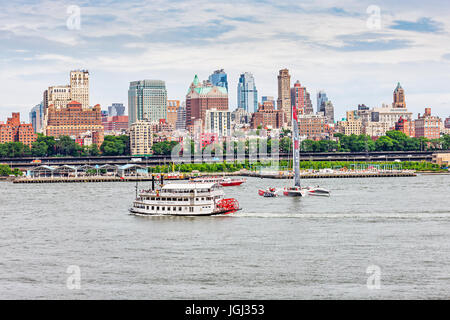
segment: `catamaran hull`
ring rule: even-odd
[[[308,190],[308,194],[312,196],[324,196],[329,197],[330,195],[330,191],[323,189],[311,189],[313,190]]]
[[[305,196],[305,192],[303,191],[296,191],[292,190],[288,190],[283,192],[284,195],[290,197],[301,197]]]

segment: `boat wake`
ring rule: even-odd
[[[300,212],[294,213],[246,213],[244,212],[234,216],[241,218],[298,218],[302,219],[327,218],[334,219],[338,218],[340,219],[347,218],[376,219],[441,219],[446,219],[450,218],[450,212],[432,212],[428,213],[424,212],[418,213],[403,212],[389,213],[335,213],[337,212],[329,213],[304,213]]]

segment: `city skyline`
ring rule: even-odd
[[[299,80],[313,96],[321,89],[325,90],[335,106],[336,119],[344,118],[345,112],[363,103],[371,108],[392,103],[392,92],[399,81],[405,90],[408,108],[415,115],[428,106],[443,119],[449,115],[450,94],[446,84],[450,82],[450,54],[449,27],[450,7],[434,1],[426,3],[409,1],[407,6],[401,3],[377,2],[381,12],[380,28],[368,24],[371,14],[367,12],[372,3],[368,1],[343,1],[338,8],[331,2],[286,3],[282,4],[269,1],[250,1],[240,5],[239,15],[232,4],[197,0],[188,5],[178,2],[162,1],[158,4],[133,1],[122,3],[115,1],[102,2],[84,1],[79,3],[81,23],[79,28],[68,28],[70,2],[64,1],[56,6],[48,1],[21,1],[21,6],[5,3],[0,14],[0,33],[2,53],[0,60],[0,118],[4,119],[12,112],[29,113],[30,109],[42,100],[42,92],[51,85],[67,84],[67,71],[82,68],[90,71],[91,101],[100,104],[104,110],[113,102],[126,103],[129,83],[141,79],[160,79],[166,82],[169,99],[184,100],[185,90],[195,73],[205,80],[213,71],[224,68],[228,75],[230,110],[236,109],[236,86],[240,73],[247,71],[254,75],[260,96],[277,96],[277,74],[280,69],[287,68],[292,77]],[[268,41],[271,47],[283,50],[266,50]],[[268,15],[274,19],[264,19]],[[206,22],[200,24],[199,18]]]

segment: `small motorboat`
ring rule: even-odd
[[[269,188],[265,190],[260,189],[259,191],[258,189],[258,193],[260,196],[267,197],[277,197],[278,195],[275,188]]]
[[[237,179],[225,178],[220,182],[219,182],[223,187],[238,186],[246,182],[246,179],[241,179],[243,178]]]

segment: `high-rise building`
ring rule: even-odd
[[[118,116],[124,116],[125,114],[125,106],[121,103],[112,103],[112,105],[108,107],[108,115],[109,117]]]
[[[231,114],[231,119],[234,124],[245,125],[245,124],[249,124],[251,119],[251,113],[248,112],[241,108],[236,108]],[[273,106],[273,101],[272,104]]]
[[[404,89],[401,86],[399,82],[393,94],[394,98],[393,105],[393,108],[406,108],[406,104],[405,97]]]
[[[83,109],[89,109],[89,72],[86,70],[76,70],[70,72],[70,79],[71,101],[77,101],[81,104]]]
[[[265,104],[263,103],[267,101],[269,102],[272,102],[274,107],[275,105],[276,107],[276,102],[273,96],[262,96],[261,99],[261,104]]]
[[[120,116],[112,116],[102,117],[102,123],[104,127],[104,133],[107,134],[119,134],[125,132],[128,128],[129,127],[128,116],[124,115]]]
[[[327,124],[333,124],[334,122],[334,107],[331,101],[327,101],[323,104],[325,104],[324,109],[324,113],[325,119]]]
[[[86,70],[76,70],[70,72],[70,85],[52,86],[45,90],[43,95],[43,99],[44,109],[45,110],[51,105],[58,109],[61,108],[66,107],[69,102],[73,101],[77,101],[81,103],[83,109],[89,108],[89,72]]]
[[[317,112],[324,112],[324,108],[325,104],[328,100],[327,94],[323,91],[319,91],[317,94]]]
[[[71,100],[71,89],[69,84],[65,86],[52,86],[45,90],[43,95],[44,111],[51,105],[58,109],[61,108],[66,107]]]
[[[450,115],[449,117],[445,119],[444,126],[446,128],[450,129]]]
[[[205,125],[206,110],[215,109],[221,111],[228,111],[228,93],[226,87],[216,86],[212,85],[209,81],[205,81],[201,84],[196,74],[189,88],[186,98],[186,127],[191,131],[195,121],[196,120],[200,119],[203,126]]]
[[[251,128],[256,129],[259,127],[270,129],[278,129],[283,126],[283,122],[285,117],[282,110],[276,110],[273,101],[265,101],[263,104],[259,105],[258,111],[252,114],[251,123]]]
[[[176,128],[176,125],[178,117],[178,110],[180,107],[180,100],[167,100],[167,123],[168,123],[174,128]]]
[[[329,135],[329,131],[328,126],[326,122],[326,118],[321,114],[313,115],[315,114],[300,114],[298,117],[299,136],[304,137],[307,139],[316,140],[321,140],[327,138]]]
[[[283,111],[285,118],[283,122],[286,123],[290,123],[292,116],[291,107],[290,78],[289,69],[283,69],[279,71],[278,80],[278,97],[277,104],[278,110]]]
[[[21,123],[20,118],[20,113],[12,113],[12,117],[7,119],[6,124],[0,123],[0,143],[16,142],[20,142],[26,145],[31,146],[34,141],[35,143],[37,136],[34,132],[32,124],[27,124]]]
[[[239,79],[237,91],[238,108],[243,109],[248,112],[256,112],[258,107],[257,89],[256,89],[254,77],[251,73],[246,72],[241,74]]]
[[[177,117],[176,126],[175,125],[176,130],[184,131],[186,128],[186,106],[184,101],[180,106],[177,113]]]
[[[388,123],[384,122],[374,122],[370,121],[366,123],[363,123],[363,128],[362,133],[363,133],[372,137],[378,137],[385,136],[387,131],[391,128]]]
[[[226,88],[226,89],[228,93],[228,88],[227,75],[224,70],[225,69],[222,69],[214,71],[214,73],[209,76],[209,82],[214,86],[218,86]]]
[[[152,128],[152,123],[148,121],[138,120],[131,125],[130,130],[130,151],[133,156],[139,155],[143,156],[144,155],[150,155],[152,152],[153,139]]]
[[[221,137],[231,136],[231,112],[223,110],[210,109],[206,110],[205,131],[207,133],[214,133]]]
[[[363,122],[361,118],[357,115],[357,111],[350,111],[346,112],[347,116],[345,120],[337,122],[337,131],[344,134],[345,135],[350,135],[354,134],[357,135],[361,135],[363,131]]]
[[[42,133],[43,129],[44,113],[44,105],[42,101],[41,103],[32,108],[29,115],[30,121],[33,127],[35,133]]]
[[[396,122],[401,118],[411,120],[412,118],[412,112],[408,112],[406,108],[394,108],[388,105],[384,105],[380,108],[373,108],[370,112],[371,120],[375,122],[387,122],[389,125],[389,127],[394,127]]]
[[[398,131],[405,133],[407,136],[411,137],[415,137],[415,122],[407,119],[403,119],[401,116],[397,122],[396,122],[395,126],[395,130]]]
[[[425,112],[422,116],[419,114],[417,119],[414,121],[415,125],[415,137],[424,137],[430,139],[440,139],[440,134],[441,120],[439,117],[431,115],[431,108],[425,108]]]
[[[64,108],[59,109],[51,105],[47,111],[47,125],[44,132],[45,135],[57,137],[62,136],[71,136],[77,138],[89,131],[93,134],[93,142],[99,146],[103,143],[104,135],[104,127],[102,123],[101,109],[99,104],[94,107],[86,109],[82,107],[81,103],[76,101],[72,101]]]
[[[295,106],[298,111],[299,114],[313,114],[314,110],[313,111],[313,106],[310,98],[310,94],[307,92],[306,87],[302,87],[299,81],[297,81],[291,89],[291,102],[292,106]]]
[[[135,81],[130,83],[130,87],[128,93],[128,107],[129,123],[130,125],[139,120],[144,120],[155,123],[158,123],[160,119],[167,119],[167,92],[165,82],[160,80],[142,80],[140,81]]]

